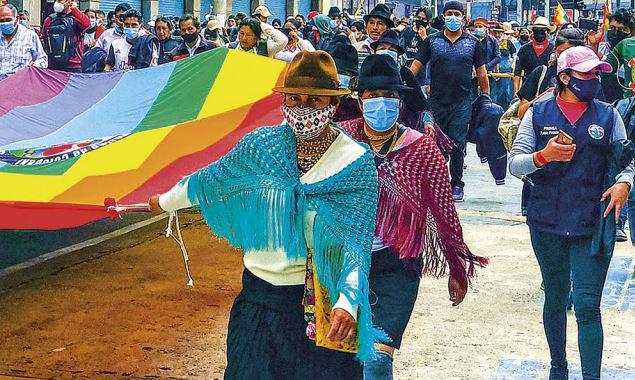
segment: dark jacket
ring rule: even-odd
[[[499,44],[498,40],[491,35],[487,34],[484,40],[481,40],[481,44],[482,43],[486,52],[486,62],[485,67],[488,72],[494,71],[494,70],[501,60],[501,53],[499,48]]]
[[[159,49],[159,42],[157,36],[150,34],[152,35],[144,35],[140,36],[131,48],[128,55],[128,62],[135,70],[150,67],[153,59],[153,51]]]
[[[181,44],[167,54],[168,61],[174,61],[190,57],[189,51],[184,41]],[[198,54],[214,49],[216,45],[214,45],[200,37],[200,44],[194,52],[194,55]]]
[[[482,94],[474,101],[472,109],[472,116],[469,127],[468,134],[468,141],[476,144],[478,157],[479,156],[482,162],[487,162],[491,173],[494,178],[497,185],[504,184],[507,171],[507,153],[501,137],[498,131],[498,127],[500,119],[504,112],[503,108],[493,102],[489,94]]]
[[[635,143],[635,97],[630,97],[625,99],[618,101],[615,107],[621,116],[625,126],[627,133],[627,138]]]
[[[183,43],[183,39],[181,37],[170,35],[170,37],[164,40],[159,40],[159,59],[158,63],[163,64],[169,62],[168,54],[174,49],[178,47],[179,45]]]
[[[600,198],[603,192],[605,179],[611,154],[611,136],[613,135],[614,115],[613,106],[597,100],[590,103],[585,113],[575,123],[575,127],[570,124],[557,105],[554,96],[550,95],[537,101],[533,106],[533,126],[536,139],[536,150],[543,149],[551,138],[556,136],[561,129],[571,136],[576,146],[576,153],[570,162],[551,162],[530,175],[533,185],[528,203],[527,224],[537,230],[562,236],[592,236],[597,227],[601,208]]]

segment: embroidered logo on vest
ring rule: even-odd
[[[596,140],[599,140],[603,138],[605,133],[604,132],[604,128],[600,126],[595,124],[591,124],[588,129],[588,133],[590,137]]]

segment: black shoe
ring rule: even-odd
[[[627,235],[625,231],[625,222],[621,220],[620,219],[616,225],[616,233],[615,237],[617,242],[626,242],[628,239]]]

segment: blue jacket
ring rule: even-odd
[[[501,118],[504,112],[503,108],[493,102],[489,94],[481,94],[474,102],[472,108],[472,116],[469,127],[468,134],[468,141],[476,144],[477,149],[477,153],[483,162],[487,161],[491,173],[495,180],[496,184],[500,185],[504,184],[507,171],[507,153],[501,137],[498,131],[498,126]]]
[[[599,220],[601,198],[611,150],[611,137],[613,133],[614,117],[613,106],[595,99],[590,103],[586,111],[574,126],[569,123],[557,105],[554,96],[550,95],[533,104],[533,125],[536,138],[536,150],[542,150],[551,138],[557,135],[561,129],[571,136],[576,146],[576,151],[571,162],[551,162],[530,175],[533,183],[528,204],[527,223],[531,228],[563,236],[591,236]]]
[[[132,65],[135,70],[150,67],[153,56],[153,50],[159,48],[159,43],[158,38],[154,35],[144,35],[139,37],[130,50],[128,56],[129,64]]]
[[[486,53],[486,62],[485,67],[487,71],[494,71],[495,67],[500,63],[501,59],[501,52],[500,52],[498,40],[491,35],[487,34],[484,40],[481,40],[481,44],[484,44],[485,49]]]

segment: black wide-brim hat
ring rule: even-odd
[[[358,71],[358,53],[356,49],[352,45],[342,44],[337,44],[331,49],[330,53],[334,60],[339,74],[343,74],[347,73],[353,76],[358,76],[359,72]]]
[[[354,91],[373,90],[389,90],[404,91],[413,89],[404,85],[400,74],[399,67],[395,61],[390,57],[386,55],[371,54],[365,59],[361,67],[356,85]]]
[[[388,28],[394,28],[394,23],[391,18],[391,10],[385,4],[381,3],[375,6],[371,12],[363,17],[364,22],[367,24],[370,17],[376,17],[381,18],[385,20]]]
[[[375,52],[378,46],[383,43],[390,44],[396,46],[398,50],[398,54],[401,55],[405,53],[404,49],[400,46],[397,34],[394,30],[388,29],[382,34],[378,40],[371,43],[370,46]]]

